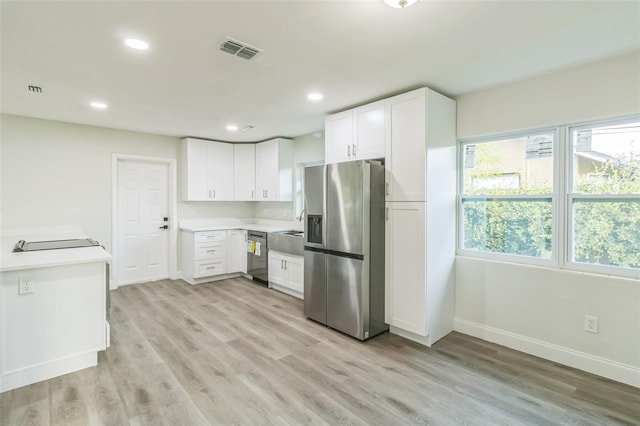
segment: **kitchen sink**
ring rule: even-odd
[[[303,256],[304,244],[304,232],[293,230],[284,231],[268,233],[268,246],[269,250],[273,250],[297,256]]]

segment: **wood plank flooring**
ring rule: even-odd
[[[289,425],[312,424],[396,425],[419,424],[442,425],[640,425],[640,390],[454,332],[429,349],[388,333],[363,343],[304,318],[301,301],[241,278],[193,286],[181,281],[160,281],[124,287],[112,292],[111,347],[99,356],[99,366],[0,394],[0,425]]]

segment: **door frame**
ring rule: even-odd
[[[165,164],[169,166],[168,175],[168,189],[169,217],[168,270],[170,279],[178,279],[177,272],[177,242],[178,236],[177,203],[177,160],[173,158],[155,157],[113,153],[112,158],[112,234],[111,249],[112,253],[110,289],[117,289],[119,285],[118,266],[119,259],[118,244],[119,227],[118,226],[118,163],[125,161],[132,161],[142,163],[148,163]]]

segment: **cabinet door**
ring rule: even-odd
[[[277,252],[273,251],[270,251],[268,257],[269,261],[268,268],[269,283],[281,286],[286,286],[286,271],[284,265],[285,257]]]
[[[233,167],[233,145],[228,143],[216,142],[208,142],[208,179],[209,183],[210,199],[220,201],[233,200],[233,183],[232,178],[234,174]]]
[[[243,253],[246,260],[246,250],[242,250],[245,243],[241,230],[229,230],[227,233],[227,237],[226,241],[227,245],[226,249],[227,269],[226,273],[234,273],[242,271],[242,255]]]
[[[286,286],[302,294],[304,293],[304,269],[303,265],[304,261],[302,256],[288,256],[285,261],[285,266],[287,281]]]
[[[426,89],[421,89],[411,92],[393,97],[386,101],[387,133],[385,164],[387,171],[387,188],[386,201],[426,201],[426,186]]]
[[[262,201],[277,200],[278,196],[277,192],[278,186],[278,139],[267,141],[256,144],[256,200]]]
[[[386,235],[385,265],[386,313],[386,322],[392,326],[423,336],[427,336],[425,254],[425,203],[399,202],[386,204],[387,223],[385,229]]]
[[[183,178],[185,182],[183,186],[183,199],[186,201],[198,201],[209,200],[208,175],[208,148],[207,141],[203,141],[190,139],[184,139],[183,142],[182,156],[183,154]]]
[[[255,173],[256,169],[255,156],[255,144],[234,144],[233,174],[234,200],[245,201],[250,201],[255,200]]]
[[[353,109],[354,139],[351,152],[352,158],[357,160],[383,158],[385,155],[385,101],[379,101]]]
[[[352,151],[354,142],[353,137],[353,110],[350,110],[328,116],[325,120],[325,163],[329,164],[346,161],[353,159]]]

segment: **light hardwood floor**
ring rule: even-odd
[[[362,343],[304,318],[301,301],[240,278],[191,287],[183,281],[162,281],[118,288],[112,294],[111,347],[100,355],[99,366],[0,394],[0,425],[187,425],[268,424],[285,425],[314,424],[398,425],[415,424],[450,425],[636,425],[640,424],[640,390],[454,332],[429,349],[388,333]]]

